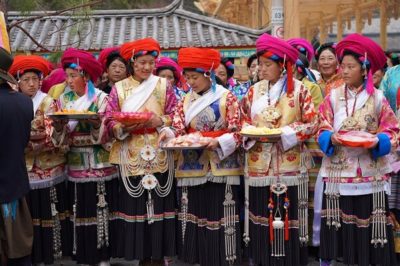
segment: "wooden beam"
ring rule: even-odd
[[[299,4],[298,0],[285,0],[284,3],[284,38],[286,39],[298,37],[300,36],[300,19],[298,9],[299,11]]]
[[[343,37],[343,24],[342,15],[341,17],[338,13],[337,18],[337,42],[339,42]]]
[[[387,11],[386,7],[387,1],[385,0],[381,0],[380,5],[380,42],[381,46],[385,51],[387,48],[387,19],[388,21],[387,15]]]
[[[360,34],[362,33],[363,24],[361,14],[361,10],[359,6],[359,1],[357,0],[354,6],[355,16],[356,32]]]

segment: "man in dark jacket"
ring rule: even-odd
[[[34,116],[33,111],[33,103],[31,99],[23,94],[13,90],[9,84],[16,83],[12,76],[7,73],[12,64],[13,60],[10,54],[4,49],[0,47],[0,253],[2,257],[3,264],[10,265],[31,265],[30,258],[33,236],[32,222],[29,210],[24,196],[29,192],[29,181],[25,161],[24,150],[28,143],[30,136],[31,122]]]

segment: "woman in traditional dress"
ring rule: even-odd
[[[187,92],[188,91],[188,87],[184,78],[182,74],[182,68],[172,59],[167,57],[163,57],[158,59],[157,58],[155,73],[158,76],[167,79],[173,87],[176,96],[178,101],[182,99]]]
[[[225,265],[232,264],[240,258],[240,246],[241,238],[238,213],[238,186],[240,182],[241,166],[238,155],[235,151],[240,145],[240,137],[238,133],[240,129],[239,108],[236,97],[221,85],[217,85],[215,79],[215,70],[220,62],[220,56],[218,51],[213,49],[191,48],[181,48],[178,54],[178,63],[183,68],[188,83],[192,89],[177,105],[173,120],[172,128],[163,130],[159,140],[165,140],[166,136],[173,137],[197,132],[203,136],[209,138],[205,144],[206,148],[201,150],[185,150],[179,154],[175,175],[177,179],[177,184],[181,189],[179,220],[180,220],[178,237],[179,257],[186,262],[204,265]]]
[[[321,77],[317,82],[321,89],[324,97],[329,94],[330,89],[333,87],[337,87],[344,84],[341,74],[338,70],[338,62],[336,58],[335,51],[336,43],[325,43],[320,46],[316,51],[315,56],[316,61],[317,59],[318,70],[320,71]]]
[[[118,190],[118,173],[116,168],[109,163],[109,154],[106,143],[101,139],[104,130],[99,117],[85,120],[73,120],[66,123],[60,120],[54,120],[53,142],[58,146],[66,142],[71,146],[67,158],[67,169],[71,219],[73,224],[73,254],[76,261],[81,264],[106,264],[110,256],[109,246],[111,241],[110,237],[115,235],[109,223],[110,216],[116,209]],[[107,94],[94,87],[93,81],[97,80],[101,73],[101,66],[91,53],[69,47],[64,53],[61,60],[67,76],[67,83],[71,90],[62,94],[57,102],[58,109],[69,112],[86,112],[101,113],[105,111],[107,100]]]
[[[51,122],[45,114],[52,113],[57,109],[54,100],[40,90],[40,86],[42,79],[46,77],[49,73],[50,62],[39,56],[30,56],[20,55],[15,57],[10,72],[18,82],[19,91],[32,98],[35,117],[32,123],[31,135],[29,144],[25,152],[26,161],[31,190],[27,198],[28,205],[32,216],[34,229],[34,240],[32,252],[32,263],[38,263],[53,264],[55,260],[70,254],[70,230],[67,209],[67,196],[65,182],[65,154],[67,146],[61,147],[56,149],[53,144],[51,138]]]
[[[235,95],[238,99],[240,101],[247,92],[247,91],[249,87],[242,85],[244,84],[239,84],[233,77],[235,68],[234,64],[227,58],[222,57],[218,68],[214,71],[216,72],[216,76],[220,79],[224,87],[225,87]]]
[[[301,143],[312,136],[316,127],[316,115],[309,90],[303,86],[301,82],[293,78],[293,66],[297,58],[297,50],[284,41],[264,33],[257,39],[256,46],[260,70],[265,79],[253,85],[241,102],[243,130],[254,127],[280,128],[282,132],[278,142],[272,143],[265,142],[261,139],[252,139],[245,141],[244,147],[247,151],[246,155],[245,178],[245,198],[248,206],[245,210],[245,242],[249,243],[250,255],[255,265],[307,265],[307,243],[308,239],[307,222],[307,186],[308,182],[307,169],[307,160]]]
[[[120,51],[123,58],[128,61],[133,70],[133,75],[115,84],[110,94],[110,100],[107,107],[107,113],[111,115],[105,120],[110,135],[115,137],[110,154],[110,162],[119,165],[121,177],[120,182],[121,188],[117,219],[119,224],[118,244],[119,244],[116,256],[123,257],[127,260],[151,260],[155,263],[163,264],[164,256],[172,256],[176,255],[175,230],[175,194],[173,184],[173,168],[168,171],[167,153],[158,147],[159,129],[171,126],[171,117],[172,111],[176,104],[176,99],[173,89],[168,84],[166,79],[152,75],[160,49],[158,42],[151,38],[146,38],[122,44]],[[151,118],[147,122],[126,126],[112,118],[112,112],[152,112]]]
[[[106,79],[99,85],[99,89],[100,89],[108,94],[110,93],[113,85],[117,82],[124,79],[128,76],[128,72],[127,63],[125,59],[120,55],[119,51],[119,47],[113,47],[109,48],[105,48],[100,52],[98,60],[101,64],[103,68],[103,72],[106,76]]]
[[[342,258],[344,264],[371,265],[396,265],[396,261],[393,238],[392,225],[388,219],[387,198],[386,194],[390,188],[390,178],[388,174],[392,171],[386,155],[391,151],[391,147],[397,146],[399,126],[395,116],[382,92],[373,88],[372,73],[378,69],[382,68],[385,63],[385,55],[380,46],[370,39],[358,34],[351,34],[337,44],[336,53],[340,61],[342,73],[345,84],[338,87],[333,88],[320,107],[320,125],[317,136],[321,149],[325,154],[322,164],[320,175],[324,184],[324,191],[322,203],[322,212],[320,246],[320,256],[324,265],[330,265],[330,261]],[[360,131],[376,135],[368,149],[345,146],[340,138],[341,134]]]

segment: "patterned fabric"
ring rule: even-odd
[[[317,119],[313,104],[311,95],[309,90],[302,85],[299,81],[295,81],[296,86],[293,97],[289,97],[285,92],[280,97],[276,107],[282,115],[275,126],[278,128],[288,126],[295,132],[295,136],[298,142],[302,142],[310,138],[315,133]],[[291,173],[298,171],[300,160],[300,147],[298,145],[286,151],[282,151],[278,144],[274,144],[257,142],[249,151],[249,167],[250,175],[261,176],[273,176],[279,171],[280,173],[284,172]],[[268,85],[267,81],[261,81],[250,88],[248,93],[243,99],[241,103],[241,118],[243,126],[251,125],[260,126],[264,126],[266,119],[264,112],[260,115],[256,115],[253,120],[251,117],[251,107],[254,101],[264,95],[267,91]]]
[[[326,81],[321,77],[317,82],[317,83],[320,87],[324,98],[325,97],[329,94],[331,89],[334,88],[336,88],[343,85],[344,83],[340,73],[338,73],[333,76],[327,81]]]
[[[99,143],[105,143],[99,138],[102,136],[103,126],[99,129],[95,129],[87,122],[80,120],[75,128],[73,132],[65,132],[69,129],[64,129],[65,141],[69,144],[71,151],[67,154],[68,174],[69,178],[74,180],[76,182],[84,182],[106,180],[117,176],[117,169],[109,163],[109,152],[104,148],[108,145]],[[107,96],[104,92],[97,90],[97,96],[95,101],[89,106],[88,111],[97,112],[104,112],[108,101]],[[79,98],[79,97],[74,91],[70,91],[60,96],[57,107],[70,109]],[[60,141],[60,135],[55,141]]]
[[[30,181],[30,185],[32,189],[48,187],[55,183],[61,182],[63,178],[65,158],[64,154],[67,148],[66,146],[59,147],[58,149],[55,149],[51,137],[51,120],[44,114],[56,111],[56,105],[52,98],[47,95],[42,101],[38,109],[32,122],[31,137],[25,152],[26,164]]]
[[[240,102],[247,93],[252,84],[250,81],[248,81],[244,83],[240,83],[238,82],[232,86],[233,85],[229,85],[229,86],[228,90],[232,92],[237,98],[239,102]]]

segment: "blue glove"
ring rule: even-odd
[[[376,146],[371,150],[372,152],[373,159],[378,159],[378,158],[383,156],[389,154],[391,150],[391,144],[390,139],[387,135],[383,133],[379,133],[378,135],[377,133],[378,142]]]
[[[331,135],[332,137],[333,132],[329,131],[323,131],[320,135],[318,139],[318,142],[321,150],[329,157],[333,155],[334,153],[334,147],[331,140]]]

